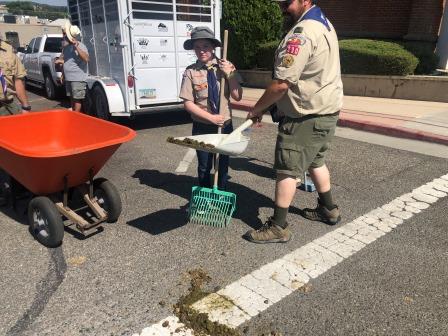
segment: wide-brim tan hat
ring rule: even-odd
[[[74,25],[71,24],[70,21],[67,20],[65,23],[64,30],[68,40],[71,42],[73,42],[78,39],[81,34],[81,32],[78,26]]]
[[[210,40],[214,43],[215,47],[220,47],[222,46],[221,42],[217,39],[215,38],[214,34],[210,28],[206,27],[195,27],[191,32],[191,37],[190,39],[185,41],[183,45],[184,49],[187,50],[192,50],[194,41],[200,39],[206,39]]]

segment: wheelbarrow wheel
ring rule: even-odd
[[[49,198],[41,196],[32,199],[29,204],[28,209],[28,219],[31,233],[40,243],[47,247],[57,247],[62,243],[64,232],[64,227],[62,218],[55,205]]]
[[[120,195],[117,189],[111,182],[104,178],[99,178],[94,180],[94,195],[97,199],[99,204],[107,213],[107,222],[112,223],[116,222],[121,214],[122,208],[122,204]]]

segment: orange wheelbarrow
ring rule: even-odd
[[[15,181],[31,192],[32,197],[28,205],[28,219],[30,230],[36,239],[47,247],[56,247],[62,243],[64,232],[64,224],[63,217],[69,219],[69,226],[74,224],[77,230],[83,234],[103,222],[116,222],[122,210],[121,198],[115,186],[109,181],[103,178],[93,178],[122,143],[129,141],[137,134],[129,128],[82,114],[65,110],[53,110],[19,115],[2,117],[0,124],[0,167]],[[83,209],[90,209],[89,216],[81,215],[79,209],[69,208],[69,196],[80,195],[80,200],[74,203],[82,204]]]

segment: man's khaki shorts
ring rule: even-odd
[[[275,154],[275,161],[274,168],[278,174],[283,174],[291,176],[295,178],[302,178],[304,172],[311,168],[319,168],[325,164],[325,156],[334,135],[339,114],[337,113],[331,115],[315,116],[307,116],[299,118],[293,118],[285,117],[279,125]]]
[[[87,82],[73,81],[66,81],[65,85],[67,94],[67,96],[71,96],[73,100],[82,100],[85,98]]]

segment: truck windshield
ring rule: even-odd
[[[62,37],[48,37],[46,40],[44,50],[44,52],[61,52],[62,48]]]

